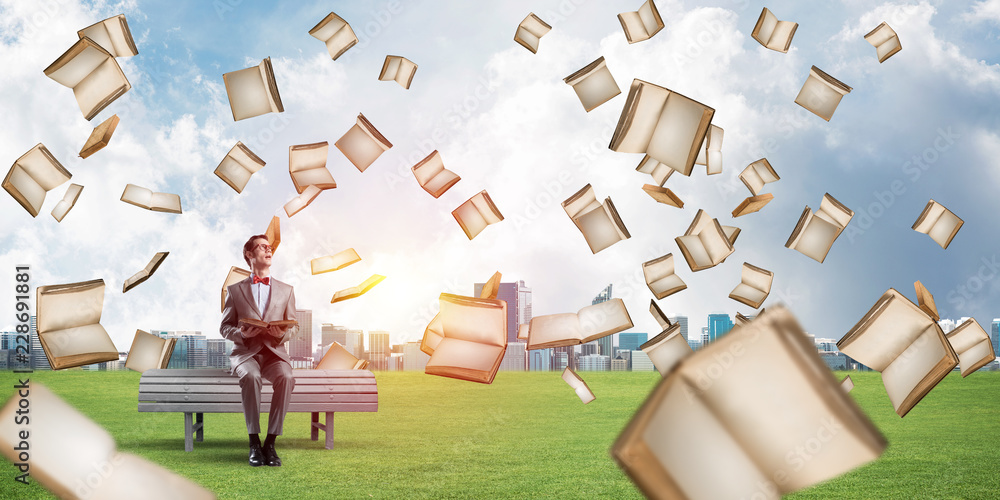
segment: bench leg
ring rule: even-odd
[[[334,449],[334,412],[326,412],[325,432],[326,436],[326,440],[325,449]]]
[[[196,425],[196,434],[195,441],[199,442],[203,442],[203,431],[204,427],[203,420],[203,413],[196,413],[195,421]]]
[[[311,440],[315,441],[318,440],[318,428],[311,424],[318,423],[319,416],[318,412],[312,412],[311,415],[310,436]]]
[[[185,412],[184,416],[185,434],[185,452],[193,452],[193,433],[192,429],[193,425],[193,420],[192,418],[193,414],[189,412]]]

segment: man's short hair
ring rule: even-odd
[[[250,237],[248,241],[244,244],[243,249],[243,256],[248,265],[250,265],[250,260],[247,254],[251,252],[254,248],[254,241],[261,238],[267,240],[267,236],[263,234],[259,234]]]

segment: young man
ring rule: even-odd
[[[238,320],[249,318],[266,322],[295,319],[295,304],[293,287],[270,277],[272,250],[265,235],[254,235],[243,245],[243,256],[252,269],[251,277],[229,286],[220,329],[221,336],[235,343],[230,359],[233,372],[239,377],[243,407],[250,444],[249,462],[251,466],[281,466],[281,461],[275,451],[274,443],[277,436],[281,435],[284,418],[287,411],[294,384],[289,358],[284,343],[290,339],[298,327],[286,328],[272,326],[266,329],[241,323]],[[261,377],[271,382],[273,390],[268,421],[268,433],[263,445],[259,438],[260,427]]]

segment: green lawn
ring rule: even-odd
[[[377,372],[380,406],[378,413],[337,414],[335,450],[309,440],[308,414],[289,414],[278,448],[285,466],[249,468],[245,430],[242,414],[207,414],[204,443],[195,443],[194,453],[183,452],[183,416],[179,413],[137,413],[138,372],[88,372],[74,371],[33,373],[31,381],[43,383],[111,432],[120,450],[142,456],[206,486],[222,498],[594,498],[636,498],[641,496],[610,458],[608,448],[659,377],[655,372],[581,373],[598,398],[584,406],[556,372],[499,373],[491,386],[409,372]],[[881,459],[829,482],[795,494],[789,498],[998,498],[1000,494],[1000,372],[977,373],[964,380],[953,372],[902,420],[893,412],[877,373],[851,373],[857,387],[851,393],[891,443]],[[44,498],[50,496],[36,484],[26,487],[13,481],[16,469],[7,461],[0,466],[0,498]],[[12,394],[13,373],[0,371],[3,399]]]

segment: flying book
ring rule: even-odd
[[[935,321],[939,321],[940,319],[933,297],[924,285],[920,281],[916,281],[914,284],[915,289],[918,300],[918,307]]]
[[[223,159],[214,171],[215,174],[238,193],[242,192],[252,175],[265,166],[265,162],[255,154],[241,142],[239,140]]]
[[[995,358],[994,349],[988,334],[974,318],[969,318],[953,330],[946,334],[946,338],[957,355],[962,376],[966,377],[980,368],[992,362]]]
[[[849,393],[854,387],[854,382],[848,374],[841,382],[841,386],[845,393]]]
[[[780,178],[766,158],[762,158],[750,164],[740,173],[739,178],[755,196],[759,194],[765,184],[778,181]]]
[[[78,155],[84,159],[88,157],[107,146],[119,122],[119,117],[115,114],[94,128],[91,134]]]
[[[773,272],[759,268],[748,263],[744,262],[742,267],[741,276],[741,283],[735,287],[733,291],[729,294],[730,298],[747,305],[755,309],[759,308],[769,294],[773,279]]]
[[[44,70],[44,74],[59,83],[72,89],[81,110],[87,120],[91,120],[101,111],[119,97],[129,91],[131,86],[114,57],[114,56],[90,38],[84,37],[78,41]]]
[[[267,57],[257,66],[223,74],[223,78],[234,120],[237,121],[273,112],[279,113],[284,111],[270,58]]]
[[[113,438],[107,431],[39,382],[32,382],[30,389],[31,399],[30,430],[30,478],[36,481],[58,498],[97,498],[111,500],[129,500],[138,496],[151,500],[166,500],[182,498],[188,500],[213,500],[215,494],[186,478],[136,455],[118,452]],[[26,452],[17,450],[21,440],[17,438],[27,433],[17,413],[19,402],[25,400],[13,395],[0,410],[0,450],[12,463],[19,463]],[[15,486],[5,488],[12,493]]]
[[[562,373],[562,379],[572,388],[583,403],[586,404],[596,399],[596,398],[592,391],[582,378],[574,371],[567,366]]]
[[[901,45],[897,35],[887,23],[883,22],[870,32],[863,37],[876,49],[879,62],[882,63],[890,57],[901,50]]]
[[[447,191],[461,179],[458,175],[445,168],[440,153],[435,149],[432,153],[412,167],[410,167],[419,185],[427,192],[435,198],[438,198]]]
[[[381,154],[391,148],[392,144],[365,118],[363,114],[359,113],[356,123],[334,144],[360,172],[364,172]]]
[[[734,326],[742,326],[752,321],[752,319],[746,316],[741,313],[737,312],[735,316],[734,322]]]
[[[912,226],[913,230],[926,234],[944,249],[947,249],[953,239],[964,223],[965,222],[949,210],[939,203],[931,199],[927,204],[922,212],[916,221]]]
[[[468,200],[452,211],[452,215],[459,224],[465,233],[470,241],[489,225],[502,221],[504,218],[495,205],[485,189]]]
[[[527,349],[532,350],[583,344],[631,328],[633,324],[623,301],[619,297],[608,301],[595,304],[583,308],[577,313],[567,313],[536,316],[531,319],[529,325]]]
[[[752,213],[758,212],[773,199],[773,195],[769,193],[765,193],[757,196],[752,196],[745,199],[732,211],[732,217],[735,218]]]
[[[641,350],[647,355],[661,376],[665,376],[684,358],[691,354],[693,350],[681,334],[680,324],[674,324],[664,330],[659,334],[640,346]]]
[[[644,157],[636,168],[636,171],[649,174],[651,175],[656,183],[656,185],[662,187],[675,170],[652,158],[648,155],[645,155]]]
[[[668,188],[648,184],[644,184],[642,187],[643,191],[659,203],[665,204],[679,208],[683,208],[684,204],[682,200],[678,197]]]
[[[529,13],[527,17],[520,23],[515,33],[514,40],[521,45],[533,53],[537,53],[539,45],[540,38],[551,30],[551,26],[544,22],[533,13]]]
[[[280,220],[277,216],[273,216],[264,234],[268,241],[268,244],[271,248],[272,255],[277,249],[281,241],[280,232]]]
[[[128,183],[120,199],[126,203],[153,211],[164,212],[178,214],[182,213],[181,201],[179,195],[175,194],[154,192],[145,188]]]
[[[326,166],[328,153],[328,142],[289,146],[289,173],[292,181],[298,193],[303,193],[307,186],[313,185],[322,190],[332,189],[337,187],[336,183]]]
[[[755,26],[751,32],[751,36],[766,48],[780,52],[787,53],[798,25],[797,23],[788,21],[779,21],[775,15],[765,7],[762,11]]]
[[[335,254],[310,260],[311,274],[315,275],[335,271],[343,268],[362,260],[353,248],[349,248]]]
[[[714,109],[668,89],[635,78],[632,84],[609,147],[613,151],[629,153],[643,153],[686,176],[690,175],[709,130],[714,113]]]
[[[937,323],[916,305],[891,287],[862,318],[859,322],[838,341],[837,346],[841,352],[874,370],[881,372],[884,386],[897,414],[902,418],[958,364],[959,358]]]
[[[653,1],[654,0],[648,0],[635,12],[626,12],[618,14],[618,18],[625,33],[626,38],[629,44],[635,43],[647,40],[663,29],[664,23]]]
[[[51,215],[55,218],[57,222],[61,222],[68,213],[75,205],[82,191],[83,186],[73,183],[68,187],[61,201],[58,202],[51,212]]]
[[[717,219],[710,218],[703,210],[699,209],[692,223],[683,236],[676,237],[675,240],[689,266],[693,272],[699,271],[713,267],[721,263],[731,254],[735,251],[730,237],[734,242],[739,233],[738,228],[731,228],[731,232],[727,233]]]
[[[328,351],[317,364],[316,369],[325,370],[364,370],[370,365],[368,361],[359,359],[350,352],[339,343],[335,341],[330,344]]]
[[[669,319],[658,306],[655,301],[651,299],[649,311],[656,320],[662,330],[665,330],[672,326],[672,324]]]
[[[2,185],[5,190],[24,208],[34,217],[37,217],[45,198],[47,192],[68,181],[73,176],[51,153],[43,144],[39,143],[16,160],[4,179]]]
[[[300,211],[311,204],[314,200],[322,191],[320,188],[314,185],[308,185],[302,193],[288,202],[283,207],[287,217],[292,217]]]
[[[336,60],[345,52],[359,41],[351,26],[343,19],[336,14],[332,12],[309,31],[309,35],[324,42],[332,59]]]
[[[663,256],[643,263],[642,266],[643,274],[647,285],[650,290],[657,299],[662,299],[687,288],[687,286],[681,278],[675,274],[674,259],[671,252]]]
[[[286,320],[278,320],[267,322],[253,318],[241,318],[237,321],[239,325],[246,325],[255,327],[269,331],[270,327],[278,327],[282,329],[297,326],[299,322],[290,319]]]
[[[127,292],[137,286],[151,277],[155,272],[169,253],[170,252],[157,252],[143,269],[132,276],[123,283],[123,293]]]
[[[86,37],[98,44],[114,57],[128,57],[138,55],[134,40],[130,31],[124,13],[96,23],[78,31],[78,36],[81,40]]]
[[[830,121],[843,96],[851,92],[852,88],[829,75],[816,67],[812,66],[810,74],[795,100],[796,103],[824,119]]]
[[[221,304],[220,311],[224,311],[228,287],[241,281],[251,276],[251,272],[247,270],[238,267],[232,266],[227,275],[224,282],[221,294]]]
[[[142,373],[150,369],[167,369],[177,338],[166,339],[137,329],[125,363],[126,368]]]
[[[331,299],[331,303],[335,303],[346,300],[358,297],[368,292],[376,285],[386,278],[385,276],[374,274],[359,285],[355,287],[346,288],[335,293]]]
[[[706,171],[707,175],[721,174],[723,169],[722,153],[721,151],[724,134],[724,129],[715,125],[711,125],[704,141],[703,147],[699,149],[698,155],[695,164],[706,166]]]
[[[594,254],[618,242],[631,237],[628,231],[621,220],[609,196],[603,203],[598,202],[591,184],[587,183],[581,190],[562,202],[562,206],[567,214],[583,235],[589,247]]]
[[[564,82],[573,87],[573,88],[584,107],[587,113],[621,93],[620,89],[606,65],[605,59],[602,55],[596,60],[570,75],[564,78]]]
[[[821,202],[819,210],[812,212],[810,207],[806,206],[785,246],[795,250],[822,263],[837,238],[853,217],[854,212],[826,193]]]
[[[518,333],[517,338],[520,340],[524,340],[526,341],[529,337],[530,324],[524,323],[526,324],[520,324],[518,328]]]
[[[56,370],[101,362],[118,360],[118,350],[100,322],[103,307],[105,283],[101,278],[90,281],[57,285],[40,286],[36,290],[37,320],[37,335],[51,367]]]
[[[491,277],[483,286],[480,292],[480,298],[485,299],[496,299],[498,293],[502,275],[498,270]]]
[[[395,81],[405,89],[409,89],[411,83],[417,69],[418,65],[406,58],[401,56],[387,55],[385,59],[378,79],[381,81]]]
[[[684,358],[660,381],[611,447],[611,456],[646,497],[676,499],[773,498],[831,479],[878,458],[889,443],[843,388],[816,351],[814,345],[788,311],[780,307],[755,321]],[[819,446],[809,445],[808,455],[792,452],[823,438]],[[718,474],[720,464],[725,464],[726,475],[722,481]],[[720,370],[719,359],[727,359],[726,368]]]
[[[435,375],[488,384],[492,383],[506,350],[507,302],[502,300],[475,298],[443,293],[439,297],[440,310],[426,327],[420,346],[421,351],[431,356],[425,368],[425,374]]]

